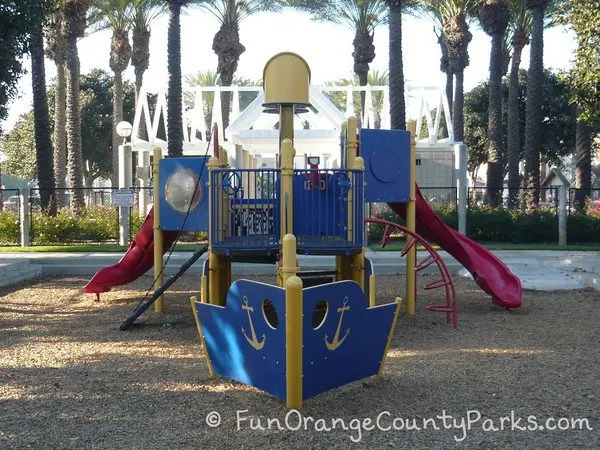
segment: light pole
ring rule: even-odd
[[[117,204],[120,210],[119,233],[119,245],[127,245],[129,242],[128,236],[130,213],[130,208],[133,204],[133,195],[131,195],[124,189],[130,189],[132,181],[132,145],[126,141],[132,136],[133,127],[129,122],[121,121],[116,126],[116,130],[118,135],[123,138],[123,143],[119,145],[118,154],[119,170],[118,177],[119,185],[118,200]],[[113,204],[115,198],[113,193]]]

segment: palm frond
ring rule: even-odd
[[[278,11],[287,3],[283,0],[207,0],[197,4],[200,8],[208,12],[222,24],[238,24],[246,18],[259,12],[272,11]]]

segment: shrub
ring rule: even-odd
[[[406,225],[405,221],[401,218],[385,203],[377,203],[372,206],[371,215],[372,217],[385,220],[405,226]],[[446,203],[444,204],[436,205],[436,212],[447,225],[456,229],[458,225],[458,219],[454,204],[450,203]],[[384,226],[379,224],[370,224],[368,238],[369,242],[377,242],[381,240],[384,230]],[[418,226],[416,231],[419,232]]]
[[[477,241],[517,243],[535,243],[556,242],[558,238],[558,218],[554,209],[541,208],[529,213],[522,210],[509,210],[501,208],[492,208],[484,206],[473,206],[468,210],[467,219],[467,235]]]
[[[32,241],[36,244],[89,242],[104,242],[116,239],[118,233],[117,210],[112,206],[88,206],[78,214],[66,208],[62,210],[54,217],[49,216],[41,212],[33,212],[31,220]]]
[[[8,211],[0,212],[0,244],[5,245],[18,245],[20,242],[20,226],[18,214],[14,212]]]

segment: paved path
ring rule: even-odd
[[[597,288],[600,284],[600,252],[548,251],[493,251],[520,279],[524,288],[538,290]],[[122,253],[0,253],[0,286],[10,285],[39,275],[74,275],[90,277],[102,268],[116,263],[123,255]],[[373,262],[376,274],[390,274],[405,273],[405,260],[399,256],[399,252],[374,252],[367,249],[367,255]],[[334,257],[324,256],[298,256],[301,269],[332,269],[334,265]],[[235,275],[254,275],[274,273],[274,266],[267,264],[235,263],[233,269]],[[192,254],[188,252],[177,252],[172,255],[165,271],[166,275],[173,274]],[[454,276],[469,276],[468,272],[446,252],[439,252]],[[193,274],[199,274],[202,266],[199,261],[189,271]]]

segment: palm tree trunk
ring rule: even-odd
[[[454,138],[455,142],[464,142],[464,70],[458,70],[455,75],[456,79],[455,90],[455,95],[453,107],[452,121]]]
[[[576,161],[575,172],[575,185],[576,189],[575,196],[575,203],[577,210],[584,210],[586,199],[590,194],[592,175],[591,165],[592,147],[592,130],[588,123],[582,120],[577,120],[576,127],[576,150],[575,157]]]
[[[449,114],[452,119],[452,114],[454,91],[454,77],[452,73],[446,73],[446,77],[445,92],[447,97],[449,109]]]
[[[54,123],[54,171],[55,179],[57,208],[63,208],[65,205],[65,187],[67,159],[66,148],[66,136],[65,132],[66,120],[66,80],[65,67],[64,63],[60,64],[56,63],[57,70],[55,100]]]
[[[539,167],[542,136],[542,118],[541,109],[543,97],[543,42],[544,6],[539,6],[532,9],[532,26],[530,50],[530,63],[528,73],[527,85],[526,118],[524,151],[526,161],[525,174],[527,189],[527,206],[529,210],[536,208],[539,203],[540,192]]]
[[[112,186],[117,188],[119,179],[118,152],[121,139],[118,135],[116,129],[116,125],[123,120],[123,87],[122,72],[116,71],[114,72],[113,97],[113,102],[112,121],[113,125],[112,136],[112,164],[113,172],[111,178]]]
[[[143,77],[149,65],[149,44],[151,33],[149,29],[141,29],[138,27],[134,27],[132,31],[132,39],[133,49],[131,62],[134,67],[136,93],[135,100],[136,107],[138,107],[139,98],[143,83]],[[138,129],[138,137],[149,141],[149,137],[147,134],[147,127],[143,114]]]
[[[169,8],[168,43],[167,41],[168,53],[168,72],[169,76],[167,102],[167,129],[168,153],[170,157],[181,157],[183,154],[183,142],[184,134],[182,116],[182,87],[181,64],[181,27],[180,22],[181,4],[177,1],[169,1]]]
[[[490,201],[490,206],[497,207],[502,204],[502,191],[504,170],[502,162],[503,158],[502,101],[502,90],[503,52],[503,35],[496,33],[492,35],[492,42],[490,58],[490,70],[488,103],[488,156],[487,179],[487,189]]]
[[[135,75],[135,89],[136,87],[135,105],[137,109],[140,98],[141,89],[143,85],[143,80],[145,69],[135,67],[134,71]],[[149,141],[149,137],[147,133],[147,128],[145,120],[143,114],[142,114],[138,129],[138,133],[137,137]]]
[[[221,111],[223,123],[223,129],[222,134],[226,130],[229,125],[231,104],[232,98],[232,91],[220,91],[221,99]],[[231,86],[233,82],[233,73],[222,72],[220,78],[222,86]]]
[[[519,199],[520,176],[519,167],[521,145],[520,140],[520,120],[519,107],[520,87],[518,77],[523,47],[523,44],[516,44],[514,48],[510,74],[508,108],[508,135],[507,139],[508,151],[508,177],[509,199],[509,208],[514,209],[518,207]]]
[[[239,22],[227,22],[222,24],[220,28],[213,38],[213,44],[212,48],[218,58],[217,72],[220,77],[220,86],[231,86],[235,72],[236,72],[240,56],[247,49],[240,43]],[[221,91],[221,111],[223,123],[223,131],[229,126],[230,114],[230,108],[232,96],[232,91]]]
[[[403,70],[402,35],[402,7],[403,1],[397,1],[388,0],[389,4],[389,79],[390,113],[390,121],[392,129],[406,129],[406,115],[404,75]]]
[[[71,192],[71,208],[77,211],[85,208],[85,197],[83,189],[83,171],[80,110],[79,99],[79,84],[80,66],[77,45],[77,36],[73,33],[69,33],[67,40],[67,53],[66,102],[67,106],[66,113],[67,151],[68,173]]]
[[[52,216],[56,216],[56,206],[54,184],[53,161],[53,151],[52,147],[45,75],[45,71],[43,30],[40,25],[31,35],[30,49],[32,69],[32,83],[34,112],[34,129],[36,148],[37,175],[40,191],[40,204],[42,209],[46,211]]]

